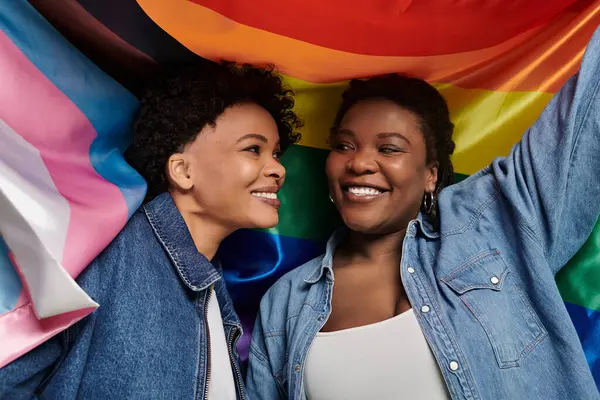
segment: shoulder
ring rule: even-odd
[[[141,273],[140,267],[148,265],[155,254],[164,254],[160,249],[160,244],[157,240],[143,211],[137,210],[119,233],[108,245],[86,268],[77,279],[81,287],[91,296],[94,292],[97,296],[107,291],[113,291],[115,285],[122,286],[136,277],[129,275]]]
[[[489,166],[456,184],[450,186],[442,190],[439,197],[438,202],[440,221],[440,235],[443,237],[459,233],[463,233],[478,224],[483,214],[492,209],[502,208],[506,206],[502,200],[501,193],[498,183]]]
[[[305,298],[308,294],[311,284],[306,282],[306,279],[310,277],[320,266],[324,258],[324,254],[311,260],[287,273],[283,276],[272,286],[267,291],[261,300],[260,309],[261,316],[265,321],[271,318],[275,318],[281,314],[283,309],[288,315],[298,310],[304,302]]]

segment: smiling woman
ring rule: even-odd
[[[435,221],[437,197],[442,188],[452,183],[453,171],[450,156],[455,148],[452,139],[453,127],[446,102],[435,88],[422,80],[396,75],[388,75],[371,79],[367,82],[358,80],[352,81],[349,88],[343,95],[343,100],[332,127],[330,141],[332,148],[326,167],[331,194],[346,225],[368,233],[383,233],[398,230],[398,226],[406,227],[410,219],[424,206]],[[353,207],[353,203],[370,203],[369,207]]]
[[[600,29],[589,44],[580,72],[568,81],[507,157],[499,157],[487,167],[456,185],[449,186],[452,178],[453,128],[446,103],[438,91],[424,81],[395,75],[352,82],[345,93],[331,133],[331,148],[325,165],[331,196],[345,225],[329,239],[325,253],[282,277],[263,297],[253,333],[247,378],[250,397],[269,399],[375,399],[423,398],[435,400],[478,398],[511,399],[599,399],[598,392],[580,344],[553,277],[584,244],[600,213],[600,203],[588,200],[600,198]]]
[[[241,325],[222,277],[219,262],[213,259],[220,244],[230,233],[241,228],[268,228],[277,225],[279,201],[276,196],[285,178],[285,170],[280,161],[281,152],[298,139],[300,122],[293,111],[292,92],[282,85],[280,77],[271,70],[223,63],[180,71],[159,77],[144,95],[134,127],[134,140],[126,155],[132,166],[147,180],[149,188],[145,204],[132,217],[112,243],[76,279],[82,289],[102,305],[97,311],[0,370],[0,398],[138,398],[169,399],[173,398],[232,399],[246,398],[236,345],[241,333]]]
[[[231,227],[268,228],[276,225],[278,221],[277,207],[270,205],[266,208],[264,200],[274,201],[279,205],[275,195],[285,180],[285,170],[279,160],[281,149],[277,125],[271,115],[262,107],[254,103],[246,103],[229,107],[216,119],[214,125],[206,125],[191,143],[182,146],[181,151],[171,155],[166,164],[166,172],[171,196],[186,220],[195,221],[212,221],[216,225],[209,231],[218,232],[217,226],[230,231]],[[190,221],[189,226],[193,237],[196,227]],[[207,232],[206,227],[202,226],[199,234],[205,236]],[[269,192],[275,199],[266,199],[265,192]],[[244,132],[262,132],[247,134]]]

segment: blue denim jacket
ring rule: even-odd
[[[205,308],[210,290],[215,290],[221,310],[239,398],[247,398],[243,386],[235,345],[242,329],[219,270],[197,251],[184,221],[169,195],[164,193],[138,210],[115,240],[77,279],[78,283],[100,306],[95,312],[65,331],[0,370],[0,398],[5,399],[119,399],[205,399],[209,353]]]
[[[488,167],[460,183],[444,189],[439,196],[440,230],[435,230],[420,216],[409,224],[403,243],[402,261],[399,267],[403,284],[418,321],[437,361],[452,399],[557,399],[600,399],[575,330],[556,286],[554,276],[578,250],[590,234],[600,212],[600,30],[588,46],[580,72],[567,82],[507,157],[497,159]],[[330,316],[334,275],[332,257],[342,231],[330,239],[326,254],[292,271],[279,280],[263,297],[253,334],[247,378],[248,393],[252,399],[306,399],[302,378],[307,354],[315,336]],[[347,362],[354,362],[350,353]]]

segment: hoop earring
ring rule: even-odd
[[[331,195],[332,194],[329,194],[329,198],[332,204],[333,202],[334,204],[334,201]]]
[[[428,192],[424,195],[422,208],[425,213],[429,215],[432,212],[435,198],[433,193],[432,192]]]

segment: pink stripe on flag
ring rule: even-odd
[[[70,208],[70,219],[62,262],[67,272],[76,277],[107,244],[115,237],[126,222],[128,213],[126,202],[119,188],[99,175],[92,166],[89,156],[90,147],[97,134],[90,122],[77,106],[32,64],[4,33],[0,31],[0,46],[3,54],[0,58],[0,69],[2,77],[2,89],[0,93],[0,117],[16,132],[37,149],[52,178],[59,193],[68,200]]]
[[[15,308],[7,313],[0,316],[0,369],[6,365],[72,325],[91,313],[96,308],[86,308],[39,320],[29,296],[27,284],[23,277],[20,268],[15,257],[9,253],[10,258],[23,283],[23,288]]]
[[[0,337],[2,341],[0,345],[0,368],[6,365],[83,318],[93,311],[95,308],[83,309],[39,320],[35,316],[35,312],[33,308],[33,304],[30,303],[0,316]]]

